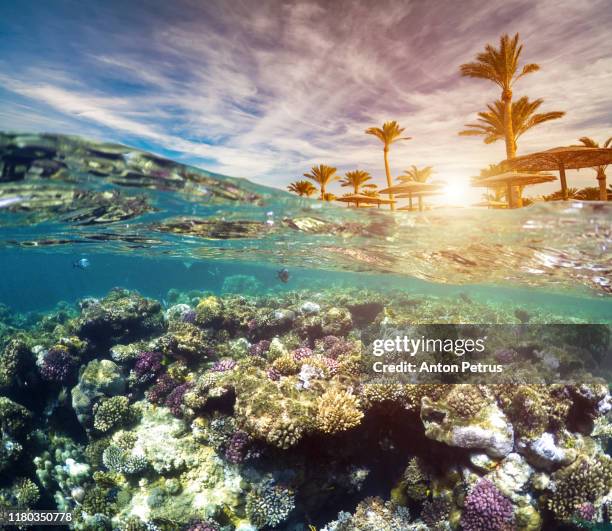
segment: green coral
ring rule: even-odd
[[[111,518],[114,515],[116,508],[110,497],[110,493],[109,490],[99,487],[94,487],[87,490],[84,497],[82,504],[83,511],[90,515],[95,515],[100,514]]]
[[[18,438],[26,434],[31,423],[32,415],[28,409],[6,397],[0,396],[0,430],[4,436],[9,435]]]
[[[103,433],[113,430],[122,425],[126,424],[134,419],[135,413],[131,407],[128,398],[124,396],[116,396],[103,400],[94,406],[94,420],[93,424],[95,429]]]
[[[28,478],[21,478],[16,481],[13,487],[14,495],[18,508],[31,508],[37,503],[40,497],[40,492],[38,486],[33,481]]]
[[[196,323],[202,326],[211,326],[222,321],[224,312],[223,311],[223,305],[220,299],[214,296],[209,296],[200,300],[195,310],[196,314]]]
[[[426,499],[429,492],[428,477],[423,468],[423,464],[421,460],[415,457],[412,457],[403,473],[403,480],[406,492],[409,498],[420,501]]]
[[[9,341],[0,355],[0,390],[11,387],[16,381],[17,375],[21,367],[25,364],[26,360],[31,354],[30,350],[25,342],[20,337],[15,337]]]

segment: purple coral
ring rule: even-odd
[[[243,462],[247,453],[247,447],[249,442],[249,438],[247,433],[239,429],[238,431],[234,432],[225,451],[225,458],[230,462],[236,464]]]
[[[295,361],[301,361],[312,356],[313,352],[310,348],[306,347],[297,347],[293,352],[293,357]]]
[[[281,376],[280,372],[278,372],[275,368],[272,368],[268,369],[267,374],[268,378],[273,381],[276,381],[280,380]]]
[[[78,364],[78,360],[64,349],[60,348],[51,348],[44,356],[41,370],[41,374],[43,378],[49,381],[65,384],[69,383],[74,377]]]
[[[190,523],[185,529],[185,531],[219,531],[219,526],[214,522],[201,520],[197,520]]]
[[[336,336],[328,335],[321,340],[321,344],[326,355],[328,357],[336,359],[340,356],[352,352],[353,346],[350,342]]]
[[[339,363],[336,359],[328,357],[323,357],[322,360],[323,363],[327,369],[330,376],[333,376],[337,374],[339,370]]]
[[[263,357],[268,350],[270,346],[271,342],[268,340],[262,340],[249,346],[249,355]]]
[[[225,372],[234,369],[236,365],[236,361],[232,359],[227,358],[215,362],[210,370],[216,372]]]
[[[466,498],[464,510],[461,519],[461,525],[465,531],[507,531],[514,528],[514,512],[512,502],[501,493],[490,480],[483,479],[473,488]]]
[[[592,503],[585,502],[579,506],[576,513],[579,518],[586,521],[593,521],[596,513],[596,509]]]
[[[172,377],[167,374],[164,374],[159,377],[157,381],[149,390],[146,395],[147,398],[150,402],[158,405],[163,403],[168,395],[179,385]]]
[[[194,324],[196,319],[197,315],[196,311],[192,309],[189,309],[182,314],[181,319],[184,323]]]
[[[162,370],[162,354],[158,352],[143,352],[138,355],[134,368],[135,373],[140,381],[150,381],[156,374]]]
[[[176,387],[169,393],[164,403],[165,406],[168,407],[173,415],[178,418],[183,418],[183,398],[186,393],[194,384],[187,382]]]

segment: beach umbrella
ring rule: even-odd
[[[477,187],[499,187],[505,185],[507,188],[508,208],[514,208],[514,204],[512,190],[512,186],[523,186],[549,182],[556,180],[555,176],[551,174],[546,174],[535,172],[524,172],[512,171],[484,178],[480,177],[472,177],[472,186]]]
[[[418,198],[418,207],[419,211],[423,211],[423,202],[422,198],[429,196],[441,195],[443,193],[438,191],[433,190],[429,191],[424,190],[424,191],[415,192],[411,193],[404,193],[395,195],[395,197],[400,199],[409,198],[409,204],[407,207],[403,207],[397,210],[412,211],[413,209],[412,202],[412,198],[414,197]]]
[[[349,203],[354,203],[358,205],[362,203],[381,206],[379,205],[384,204],[394,204],[396,201],[388,199],[374,197],[363,194],[348,194],[341,197],[336,198],[337,201]]]
[[[486,200],[475,203],[471,206],[481,207],[494,208],[505,208],[508,206],[506,202],[501,201],[489,200]]]
[[[438,190],[443,186],[443,183],[424,183],[413,181],[408,181],[391,187],[379,190],[379,193],[390,194],[408,194],[403,197],[408,197],[410,207],[412,207],[412,198],[416,197],[416,193],[433,191]],[[422,198],[418,200],[422,202]]]
[[[564,201],[568,199],[567,183],[565,170],[570,169],[577,169],[605,165],[612,163],[612,148],[600,148],[581,146],[568,146],[566,147],[559,147],[506,160],[505,162],[510,168],[520,171],[559,171],[562,192]]]

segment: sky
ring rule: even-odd
[[[312,165],[322,163],[337,167],[340,173],[357,168],[370,171],[379,185],[384,183],[382,144],[363,130],[396,119],[413,140],[392,145],[390,156],[392,173],[396,177],[411,165],[435,167],[434,179],[462,185],[482,168],[506,158],[503,142],[485,145],[479,137],[459,137],[457,133],[492,101],[500,97],[499,90],[492,82],[460,77],[459,65],[472,60],[488,43],[497,44],[501,33],[519,33],[524,44],[523,61],[540,63],[542,70],[520,80],[515,87],[515,97],[545,98],[541,111],[566,110],[566,117],[535,128],[519,139],[519,154],[574,143],[585,134],[601,142],[612,135],[612,55],[609,47],[612,16],[609,0],[491,0],[335,1],[199,0],[87,0],[0,0],[0,130],[66,133],[132,145],[216,172],[282,188],[301,177]],[[569,186],[596,186],[593,170],[569,173]],[[525,195],[551,192],[558,184],[532,186]]]

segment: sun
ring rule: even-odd
[[[445,203],[450,205],[463,206],[467,206],[469,203],[469,192],[470,190],[468,184],[464,181],[457,180],[452,182],[447,183],[442,190]]]

